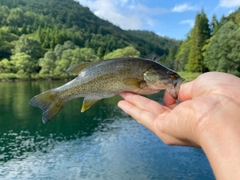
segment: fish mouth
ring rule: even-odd
[[[172,95],[176,100],[178,98],[178,94],[179,92],[180,86],[185,79],[180,77],[178,79],[173,81],[174,93]]]
[[[179,78],[173,82],[174,87],[178,89],[180,88],[180,86],[185,79],[183,78]]]

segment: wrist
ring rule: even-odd
[[[222,98],[220,103],[215,105],[214,111],[206,114],[202,125],[200,122],[198,129],[198,135],[199,143],[202,148],[206,154],[209,160],[217,179],[233,179],[239,175],[240,161],[239,156],[240,158],[240,127],[239,123],[240,119],[240,115],[236,115],[239,110],[239,105],[232,101],[226,98],[224,99]]]

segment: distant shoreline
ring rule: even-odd
[[[181,77],[185,79],[184,83],[185,82],[188,82],[193,80],[197,78],[198,76],[202,74],[203,73],[196,72],[192,73],[194,72],[178,72],[178,73]]]
[[[37,74],[35,75],[30,75],[30,77],[25,75],[23,75],[23,76],[11,73],[7,73],[1,74],[0,72],[0,82],[10,82],[27,81],[52,81],[63,80],[68,81],[76,77],[77,76],[69,75],[54,76],[42,75]],[[185,79],[185,82],[193,80],[197,78],[201,73],[182,72],[181,72],[177,73],[183,78]]]
[[[64,80],[66,81],[71,80],[76,76],[71,75],[57,76],[45,76],[47,75],[42,76],[38,75],[34,75],[31,77],[22,76],[22,77],[17,75],[17,74],[13,76],[13,74],[10,74],[9,78],[7,75],[8,74],[3,74],[6,76],[2,77],[0,73],[0,82],[11,82],[28,81],[51,81]]]

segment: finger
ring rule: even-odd
[[[189,145],[189,143],[185,141],[174,136],[174,132],[175,133],[180,130],[178,126],[175,125],[179,123],[174,123],[174,119],[170,116],[169,115],[171,114],[171,110],[163,106],[162,107],[162,113],[156,114],[150,112],[140,108],[129,102],[125,100],[121,100],[118,104],[118,108],[119,107],[125,112],[131,116],[140,123],[156,134],[159,138],[163,140],[163,142],[169,145]],[[169,122],[173,122],[173,123],[171,123]]]
[[[193,89],[192,91],[195,79],[194,81],[188,82],[181,85],[178,93],[178,100],[183,101],[185,101],[193,98],[194,94],[193,93]]]
[[[164,105],[170,108],[171,109],[175,108],[178,104],[174,98],[173,99],[172,95],[170,95],[166,90],[163,98],[163,101]]]
[[[165,111],[165,108],[157,102],[149,99],[145,97],[132,93],[126,92],[122,92],[124,93],[120,93],[120,97],[121,96],[127,101],[141,109],[144,110],[148,111],[154,114],[159,114]]]
[[[183,145],[181,146],[189,145],[189,143],[187,143],[184,141],[175,137],[165,132],[167,131],[169,124],[164,122],[167,118],[169,113],[171,113],[167,110],[164,111],[164,113],[157,115],[141,109],[135,106],[129,102],[125,100],[121,100],[118,104],[118,108],[119,107],[125,112],[131,116],[141,124],[143,125],[156,134],[165,144],[172,145]]]
[[[121,100],[118,104],[118,107],[122,109],[125,112],[131,116],[140,123],[142,124],[152,131],[154,131],[154,125],[153,121],[156,119],[157,115],[142,109],[136,106],[125,100]]]

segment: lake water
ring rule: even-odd
[[[64,82],[39,81],[41,82],[4,82],[0,83],[0,180],[17,179],[57,180],[60,179],[117,179],[129,180],[160,179],[206,179],[214,179],[213,173],[206,157],[202,150],[197,148],[183,147],[171,147],[166,145],[151,132],[121,111],[116,105],[120,98],[119,96],[112,98],[102,100],[83,113],[80,113],[82,99],[76,99],[68,102],[60,112],[48,124],[43,124],[41,120],[41,110],[28,104],[29,99],[33,96],[48,89],[62,85]],[[161,102],[162,93],[150,97],[157,101]]]

